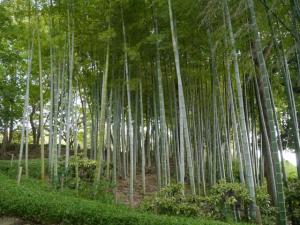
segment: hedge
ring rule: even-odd
[[[104,204],[96,201],[82,199],[74,196],[66,195],[62,192],[53,190],[37,181],[29,180],[24,182],[18,187],[15,181],[0,173],[0,215],[13,216],[32,221],[44,224],[59,224],[82,225],[225,225],[226,223],[216,221],[197,219],[190,219],[178,217],[159,216],[151,214],[141,213],[132,209],[127,208],[124,206]]]

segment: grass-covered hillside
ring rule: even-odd
[[[75,192],[56,190],[49,186],[39,181],[32,179],[27,179],[22,181],[21,185],[18,186],[15,179],[10,178],[2,172],[0,174],[0,214],[2,215],[19,217],[31,221],[37,222],[43,224],[58,224],[81,225],[224,225],[227,223],[211,220],[186,218],[178,217],[162,216],[140,212],[121,205],[106,204],[102,203],[97,200],[88,200],[83,198],[77,197]]]

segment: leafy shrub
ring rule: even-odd
[[[76,168],[78,165],[78,173],[80,180],[91,183],[93,182],[93,180],[96,168],[96,161],[94,160],[88,159],[82,156],[83,155],[80,155],[76,156],[71,156],[69,160],[69,166],[67,172],[65,169],[65,160],[63,159],[62,158],[59,162],[59,166],[58,170],[59,172],[59,176],[64,176],[66,183],[71,182],[69,181],[76,177]]]
[[[65,169],[65,159],[62,158],[59,162],[59,174],[60,176],[64,175],[65,179],[70,179],[75,178],[76,174],[76,167],[78,167],[78,173],[80,180],[85,182],[92,183],[93,183],[96,169],[96,160],[89,159],[83,156],[83,154],[79,154],[76,156],[71,156],[69,160],[69,166],[67,172]],[[104,176],[106,173],[107,164],[104,160],[102,163],[102,175]],[[112,163],[108,168],[112,169]]]
[[[212,187],[211,192],[210,190],[208,201],[209,199],[212,215],[216,218],[228,220],[249,220],[248,215],[249,205],[251,201],[250,196],[246,187],[246,186],[239,183],[227,183],[224,181],[220,181],[219,183]],[[267,191],[267,186],[266,185],[257,188],[256,193],[256,203],[260,210],[261,215],[263,224],[275,224],[276,218],[276,209],[272,205],[271,198]]]
[[[144,200],[140,208],[145,211],[156,212],[154,213],[169,215],[176,215],[185,216],[189,217],[204,216],[200,202],[203,203],[195,197],[189,196],[185,196],[183,193],[183,186],[180,184],[172,184],[165,187],[160,190],[157,194],[155,198],[148,198]]]
[[[215,218],[224,219],[229,219],[231,218],[238,219],[239,215],[247,215],[248,206],[250,202],[250,197],[247,188],[243,185],[239,183],[226,183],[225,181],[221,181],[213,186],[210,191],[208,200],[212,210],[212,214]]]
[[[261,217],[262,215],[263,224],[275,224],[276,220],[276,208],[273,206],[271,201],[271,197],[268,193],[266,184],[262,186],[257,188],[256,191],[256,202],[260,209]]]
[[[299,225],[300,223],[300,180],[295,179],[291,179],[289,182],[289,189],[286,190],[286,201],[288,216],[290,220],[291,220],[293,225]]]
[[[88,182],[92,182],[93,180],[96,168],[96,162],[97,161],[86,158],[81,155],[77,156],[78,157],[73,156],[71,157],[69,162],[69,166],[73,173],[74,175],[75,173],[75,169],[78,164],[78,170],[80,179],[81,179]]]
[[[232,161],[232,168],[233,176],[235,181],[238,182],[240,181],[240,173],[239,164],[238,160],[234,159]]]
[[[248,215],[249,205],[251,201],[247,188],[243,185],[239,183],[226,183],[225,181],[221,181],[213,186],[210,190],[207,197],[187,195],[183,195],[183,186],[179,184],[172,184],[163,188],[157,193],[155,197],[149,197],[144,200],[141,205],[141,210],[153,212],[158,214],[177,215],[191,217],[202,217],[218,219],[229,221],[235,221],[248,220]],[[265,186],[257,189],[257,203],[261,210],[263,221],[267,224],[272,224],[275,220],[275,209],[271,204],[271,200],[268,194]]]
[[[101,181],[96,187],[93,185],[96,168],[96,161],[86,158],[81,154],[77,156],[71,156],[69,160],[69,166],[67,172],[65,169],[65,161],[62,159],[59,163],[59,170],[58,168],[60,179],[64,179],[64,186],[73,189],[77,188],[76,184],[78,181],[78,194],[82,197],[89,199],[95,199],[103,201],[101,202],[112,203],[113,201],[113,196],[111,192],[113,186],[112,183],[103,176],[101,177]],[[77,181],[76,174],[76,166],[78,169],[78,179]],[[103,169],[106,168],[105,163],[102,167]]]

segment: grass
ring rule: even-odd
[[[59,224],[86,225],[122,225],[137,225],[141,224],[146,225],[217,225],[225,225],[226,223],[216,221],[201,219],[190,219],[178,217],[159,216],[145,213],[141,213],[123,206],[105,204],[95,201],[82,199],[71,195],[71,193],[63,191],[63,192],[53,190],[52,188],[40,182],[31,179],[27,179],[23,181],[22,185],[17,186],[16,181],[7,177],[6,175],[0,174],[0,179],[1,183],[0,190],[0,214],[10,216],[16,216],[25,219],[46,224],[51,224],[55,223]]]
[[[75,195],[84,199],[96,199],[101,202],[110,204],[114,202],[114,198],[111,192],[107,191],[109,187],[108,183],[103,181],[99,187],[99,190],[96,196],[94,195],[94,191],[93,187],[89,187],[83,186],[85,185],[80,186],[79,192],[73,189],[70,189],[66,187],[65,186],[63,190],[65,195]],[[0,171],[12,179],[16,179],[18,172],[17,168],[18,164],[18,161],[2,160],[0,160]],[[31,178],[34,180],[39,181],[40,177],[40,169],[41,165],[39,159],[33,159],[28,161],[29,178]],[[48,167],[48,162],[46,159],[45,164],[45,168],[47,171]],[[24,173],[25,173],[23,168],[23,173],[22,178],[21,180],[25,178]],[[29,181],[27,178],[27,182]]]
[[[76,192],[66,189],[62,190],[56,190],[52,187],[36,179],[22,179],[21,185],[16,185],[16,165],[10,166],[10,161],[0,161],[0,215],[11,216],[18,217],[27,220],[44,224],[96,225],[176,225],[225,225],[229,223],[205,219],[201,219],[165,216],[151,214],[140,212],[122,205],[109,204],[94,200],[90,200],[76,196]],[[31,177],[39,177],[39,160],[30,160],[29,166],[30,170]],[[247,225],[244,223],[239,223],[239,225]]]
[[[286,159],[284,163],[285,164],[285,168],[286,172],[288,178],[297,178],[297,170],[296,166],[295,166],[288,161]]]
[[[0,160],[0,170],[1,172],[6,174],[7,175],[11,178],[16,178],[18,171],[18,161],[16,160],[10,161],[12,160]],[[40,177],[40,167],[41,169],[40,159],[31,159],[28,164],[29,176],[32,178],[39,179]],[[46,159],[45,164],[45,168],[47,169],[48,165],[47,167],[48,163]],[[24,170],[23,171],[24,173]]]

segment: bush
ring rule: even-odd
[[[300,225],[300,180],[295,179],[291,179],[289,182],[289,189],[286,190],[286,201],[288,216],[290,220],[291,220],[293,225]]]
[[[202,217],[218,219],[228,221],[238,221],[249,220],[248,215],[249,205],[251,201],[246,186],[239,183],[226,183],[225,181],[221,181],[213,186],[210,190],[207,197],[187,195],[183,195],[183,186],[179,184],[172,184],[163,188],[157,193],[155,197],[149,197],[144,200],[141,205],[141,209],[144,211],[154,212],[158,214],[173,215],[177,215],[191,217]],[[268,194],[265,186],[257,189],[257,203],[261,210],[262,217],[264,224],[272,224],[275,220],[276,210],[271,204],[271,200]]]
[[[113,205],[102,204],[96,201],[85,200],[58,192],[51,190],[46,186],[36,181],[24,181],[21,186],[17,186],[15,180],[11,180],[0,174],[0,180],[1,184],[0,189],[0,215],[10,215],[33,221],[40,223],[47,224],[88,225],[225,225],[225,223],[207,220],[199,220],[176,217],[159,216],[143,213],[139,213],[131,209],[119,206]]]
[[[238,160],[234,159],[232,161],[232,169],[233,175],[235,182],[240,182],[240,173],[239,164]]]
[[[256,202],[260,209],[261,217],[262,215],[263,224],[268,224],[268,225],[277,223],[276,222],[276,209],[272,204],[271,199],[271,197],[268,193],[267,186],[266,184],[262,186],[257,188],[256,193]]]
[[[78,165],[78,173],[80,180],[84,181],[85,182],[92,183],[93,181],[94,176],[96,168],[96,161],[91,159],[85,158],[81,155],[77,155],[79,156],[71,156],[69,160],[69,166],[67,172],[65,169],[65,160],[63,157],[59,162],[58,169],[59,177],[64,176],[65,182],[68,183],[68,181],[72,180],[76,175],[75,170],[76,172],[76,168]]]
[[[141,209],[145,211],[156,212],[154,213],[169,215],[177,215],[191,217],[204,216],[204,204],[201,204],[205,201],[200,200],[200,197],[185,196],[183,193],[183,186],[179,184],[172,184],[165,187],[160,190],[157,194],[155,198],[147,198],[143,201],[141,205]]]
[[[215,218],[224,219],[233,219],[237,220],[244,219],[248,220],[247,215],[248,206],[250,202],[250,197],[247,188],[243,185],[239,183],[226,183],[225,181],[221,181],[213,186],[210,191],[208,200],[212,210],[212,214]]]
[[[61,159],[59,163],[58,171],[60,179],[64,179],[64,187],[72,189],[77,189],[76,183],[78,182],[78,190],[78,194],[82,197],[89,199],[96,199],[106,203],[112,203],[114,200],[112,193],[113,186],[110,180],[106,179],[103,174],[101,178],[101,182],[95,188],[94,183],[94,177],[96,169],[96,161],[83,157],[82,153],[76,157],[72,155],[69,160],[69,166],[67,172],[65,169],[65,160]],[[76,177],[76,166],[78,169],[78,181]],[[102,166],[102,170],[107,167],[105,163]]]
[[[68,179],[70,179],[71,180],[76,177],[76,166],[78,169],[78,174],[79,178],[82,182],[93,183],[96,170],[96,160],[89,159],[82,156],[84,155],[81,154],[76,155],[78,156],[71,156],[69,160],[69,166],[67,172],[65,169],[65,160],[63,157],[59,162],[58,168],[59,174],[59,176],[64,176],[66,180],[67,183]],[[106,173],[107,164],[104,160],[102,163],[102,174],[103,178]],[[110,169],[112,169],[112,165],[110,165]]]

